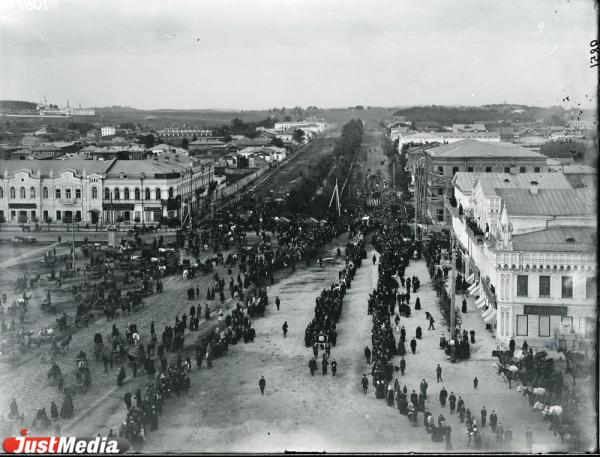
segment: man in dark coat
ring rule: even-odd
[[[490,419],[490,425],[494,433],[496,431],[497,421],[497,415],[495,412],[495,410],[492,410],[492,414],[491,412],[489,419]]]
[[[327,374],[328,361],[327,360],[325,357],[325,355],[323,355],[322,362],[322,374],[325,375]]]
[[[261,395],[264,395],[265,385],[266,387],[266,382],[263,375],[262,377],[261,375],[261,379],[259,381],[259,386],[261,393]]]
[[[126,405],[128,411],[132,406],[132,394],[129,392],[128,392],[124,394],[124,401]]]
[[[367,346],[366,345],[364,352],[364,354],[368,364],[372,363],[371,362],[371,351],[369,347]]]
[[[277,296],[275,300],[275,302],[277,310],[278,312],[280,309],[280,304],[281,302],[278,296]]]
[[[509,343],[509,349],[512,355],[514,352],[516,344],[514,339],[512,337]]]
[[[309,362],[309,367],[311,374],[311,376],[314,376],[314,372],[315,372],[317,368],[317,364],[314,358],[310,358],[312,359]]]
[[[416,352],[417,343],[414,337],[413,337],[410,344],[411,350],[414,355]]]
[[[439,398],[441,406],[444,407],[445,407],[446,401],[448,395],[447,391],[444,386],[439,393]]]
[[[462,303],[462,313],[467,313],[467,303],[466,298],[463,298]]]
[[[481,411],[481,426],[484,427],[485,427],[487,418],[487,411],[484,405]]]
[[[450,414],[453,414],[456,406],[456,397],[454,393],[452,392],[451,392],[449,397],[448,397],[450,409]]]
[[[438,383],[442,381],[442,369],[440,365],[438,364],[436,368],[437,381]]]
[[[413,390],[410,397],[411,402],[415,408],[415,410],[418,406],[418,399],[419,399],[418,395],[415,391],[414,388]]]
[[[366,374],[364,374],[361,383],[362,381],[362,386],[364,394],[366,394],[368,390],[368,388],[369,382],[367,377]]]
[[[142,394],[140,389],[138,388],[135,393],[136,399],[136,404],[138,408],[141,408],[142,404]]]
[[[406,362],[403,356],[400,361],[400,370],[403,377],[404,375],[406,366]]]
[[[331,363],[331,367],[332,375],[335,376],[336,376],[337,367],[337,363],[335,359],[333,359]]]

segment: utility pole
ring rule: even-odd
[[[70,224],[72,225],[72,260],[73,262],[72,269],[75,270],[75,247],[74,228],[74,224]]]
[[[392,189],[395,189],[395,162],[392,162]]]
[[[452,271],[451,272],[451,286],[450,284],[451,298],[450,322],[451,330],[451,336],[454,337],[455,329],[455,299],[456,269],[455,246],[454,236],[454,232],[451,228],[450,234],[451,256]]]

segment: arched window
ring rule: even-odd
[[[26,197],[26,191],[25,187],[20,187],[20,197],[21,199],[25,199]]]
[[[113,194],[114,201],[115,200],[119,200],[120,198],[120,190],[119,188],[115,188]]]
[[[93,199],[97,199],[98,197],[98,189],[95,187],[93,187],[92,190],[92,197]]]
[[[124,191],[124,198],[125,200],[129,200],[130,198],[130,192],[129,188],[125,188]]]
[[[43,197],[44,199],[48,199],[49,198],[49,194],[48,187],[44,187],[43,190]]]
[[[168,192],[169,198],[170,199],[172,199],[174,194],[174,190],[173,187],[170,187]]]
[[[145,198],[146,200],[150,200],[151,198],[151,193],[150,189],[146,188],[145,191]]]
[[[0,187],[0,198],[4,198],[4,194],[3,187]]]
[[[107,188],[105,188],[104,195],[104,199],[106,200],[110,200],[110,190]]]
[[[139,188],[135,188],[134,195],[135,200],[140,200],[140,190]]]
[[[11,187],[10,190],[10,197],[11,199],[15,199],[16,197],[16,191],[14,187]]]
[[[31,199],[35,199],[36,197],[36,192],[34,187],[31,187],[30,190],[30,197]]]
[[[155,198],[156,200],[160,200],[161,198],[161,192],[159,188],[158,187],[155,191]]]

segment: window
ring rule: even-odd
[[[82,218],[81,217],[81,211],[76,211],[75,220],[76,222],[80,222]]]
[[[550,316],[539,316],[539,321],[538,336],[543,337],[549,337],[550,335]]]
[[[573,298],[573,277],[571,276],[562,276],[561,279],[561,287],[562,291],[561,296],[563,298]]]
[[[167,198],[172,199],[174,196],[174,191],[173,187],[170,187],[168,193],[169,197]]]
[[[106,200],[110,200],[111,196],[110,198],[110,190],[107,188],[105,188],[104,195],[104,199]]]
[[[545,297],[549,298],[550,296],[550,276],[539,276],[539,297]]]
[[[4,198],[4,192],[2,187],[0,187],[0,198]]]
[[[26,191],[25,187],[20,187],[20,197],[21,199],[25,199],[26,197]]]
[[[517,315],[517,336],[528,336],[528,315]]]
[[[33,222],[37,222],[37,215],[35,210],[31,210],[30,215],[31,213],[31,218],[29,219]]]
[[[525,173],[526,171],[526,167],[520,167],[519,169],[520,173]]]
[[[135,201],[140,200],[140,190],[139,188],[135,188],[134,195]]]
[[[486,167],[485,170],[486,173],[490,173],[492,171],[492,167]]]
[[[155,191],[155,198],[156,200],[160,200],[161,198],[161,193],[160,189],[157,188]]]
[[[454,177],[455,173],[457,173],[459,171],[459,167],[453,167],[452,170],[452,174]]]
[[[438,166],[437,169],[437,171],[438,173],[443,175],[444,173],[444,168],[442,166]]]
[[[36,192],[34,187],[31,187],[30,190],[30,199],[35,199],[36,197]]]
[[[151,198],[151,194],[150,189],[146,188],[148,189],[145,189],[145,198],[146,200],[150,200]]]
[[[81,199],[81,189],[77,188],[75,191],[75,198],[77,199]]]
[[[528,275],[517,275],[517,296],[520,297],[527,297],[528,295]]]
[[[535,173],[539,173],[540,171],[540,167],[534,167],[534,171]]]
[[[44,199],[48,199],[49,198],[49,194],[48,187],[44,187],[43,190],[43,197]]]
[[[467,170],[469,172],[473,172],[474,168],[473,170],[473,167],[468,167]]]
[[[573,327],[573,317],[571,316],[561,316],[561,323],[564,324],[568,324],[572,329]]]
[[[125,188],[124,191],[124,198],[125,200],[129,200],[130,198],[130,193],[129,188]]]
[[[47,210],[44,210],[43,213],[43,220],[46,221],[48,220],[49,214]]]
[[[16,217],[16,211],[12,210],[11,211],[11,221],[15,221]]]
[[[16,192],[14,187],[11,187],[10,190],[10,197],[11,199],[15,199],[16,197]]]
[[[56,211],[56,220],[59,221],[63,218],[62,217],[61,211]]]
[[[55,197],[56,199],[60,199],[61,197],[61,189],[55,189]]]
[[[586,277],[586,299],[595,299],[597,294],[596,291],[596,278],[594,277]]]
[[[71,189],[69,188],[68,187],[65,191],[65,198],[70,199],[72,194],[71,193]]]
[[[510,173],[510,167],[504,167],[504,173]]]
[[[119,200],[120,198],[120,190],[121,189],[115,188],[113,192],[113,196],[114,200]]]
[[[97,199],[98,197],[98,189],[95,187],[93,187],[92,190],[92,199]]]

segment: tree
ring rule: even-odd
[[[187,138],[183,138],[181,144],[181,146],[182,148],[187,150],[189,147],[189,140]]]
[[[290,122],[292,120],[290,116],[288,115],[284,117],[284,121],[286,122]]]
[[[285,147],[284,143],[283,142],[280,138],[276,138],[274,137],[271,142],[272,147],[273,146],[282,148]]]
[[[305,138],[305,133],[304,131],[300,129],[296,129],[293,134],[293,140],[297,142],[298,143],[303,143]]]
[[[155,140],[154,135],[150,134],[140,137],[140,142],[148,149],[152,148],[155,144]]]

